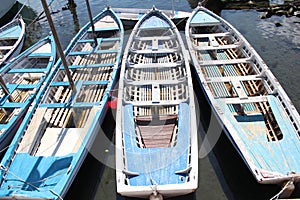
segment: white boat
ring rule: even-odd
[[[114,8],[114,9],[116,13],[122,21],[122,22],[124,25],[125,26],[133,27],[142,16],[148,12],[149,12],[149,9],[135,8]],[[160,10],[169,17],[176,25],[180,26],[180,24],[184,24],[190,15],[191,13],[183,11],[173,10]]]
[[[25,32],[25,24],[22,18],[22,16],[19,16],[7,24],[0,28],[0,68],[4,66],[11,59],[18,55],[22,49],[25,38],[26,33]]]
[[[193,12],[186,25],[185,33],[193,64],[198,75],[198,80],[211,107],[214,114],[223,128],[225,133],[257,181],[264,184],[281,184],[288,195],[288,189],[292,189],[294,184],[299,181],[300,171],[300,119],[299,114],[286,93],[269,68],[255,50],[241,34],[235,28],[222,18],[218,16],[204,7],[198,6]]]
[[[117,192],[125,196],[144,198],[166,198],[191,193],[197,189],[198,183],[198,163],[197,130],[192,79],[188,59],[188,55],[179,32],[174,23],[162,12],[153,8],[138,21],[131,34],[124,52],[120,75],[116,124],[116,172]]]
[[[65,51],[65,55],[69,70],[65,70],[61,58],[57,61],[44,83],[46,88],[38,94],[40,99],[35,99],[19,128],[11,144],[7,150],[0,164],[0,199],[55,200],[61,200],[65,196],[84,160],[96,136],[99,132],[108,107],[110,93],[117,81],[117,74],[120,64],[124,33],[121,21],[110,8],[106,8],[93,19],[94,27],[89,22],[83,27],[72,40]],[[76,88],[71,88],[71,83],[68,78],[68,71]]]
[[[2,18],[12,7],[17,1],[18,0],[0,0],[0,6],[1,4],[0,9],[0,18]]]

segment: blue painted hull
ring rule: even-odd
[[[2,95],[0,102],[0,108],[7,111],[7,116],[2,117],[0,127],[1,131],[0,140],[0,148],[4,150],[8,147],[17,130],[30,106],[39,91],[42,87],[43,82],[54,64],[55,56],[55,47],[53,38],[50,36],[41,40],[18,56],[13,60],[3,67],[0,71],[2,77],[5,81],[7,87],[11,95],[16,95],[16,93],[26,92],[31,91],[27,98],[23,99],[22,102],[10,102],[8,95]],[[28,72],[24,73],[21,71],[23,70],[20,63],[27,63],[29,59],[29,55],[32,55],[33,51],[34,51],[49,43],[52,46],[53,52],[48,58],[49,60],[48,64],[47,61],[44,66],[40,66],[41,70],[43,70],[45,75],[40,77],[37,81],[33,83],[23,84],[17,83],[9,77],[19,76],[21,77]],[[34,71],[35,65],[27,65],[24,69],[24,71]],[[37,56],[35,59],[39,59]]]
[[[239,32],[225,20],[202,7],[198,7],[194,11],[187,23],[186,30],[186,34],[191,56],[201,87],[214,115],[217,119],[218,125],[222,127],[219,134],[223,130],[246,164],[258,182],[268,184],[281,184],[285,181],[293,180],[300,171],[299,164],[300,157],[299,126],[299,115],[287,95],[274,76],[253,48]]]
[[[76,93],[69,90],[69,83],[66,78],[64,68],[59,59],[44,83],[44,89],[39,92],[32,105],[29,112],[27,113],[1,163],[1,181],[0,196],[13,198],[13,195],[28,199],[32,198],[51,199],[61,199],[65,196],[97,135],[101,129],[101,125],[108,107],[108,101],[110,97],[110,93],[116,83],[116,77],[119,67],[124,34],[123,28],[120,20],[111,9],[107,8],[97,15],[94,19],[98,45],[94,45],[93,35],[90,23],[86,24],[73,39],[65,51],[65,55],[76,87]]]

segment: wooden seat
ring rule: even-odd
[[[164,116],[153,117],[151,116],[142,116],[136,117],[136,122],[138,127],[139,133],[142,139],[145,148],[153,148],[170,147],[170,143],[171,143],[175,127],[177,124],[177,115],[166,115]]]

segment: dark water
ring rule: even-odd
[[[258,19],[260,14],[254,10],[222,10],[221,15],[236,27],[248,40],[254,47],[265,61],[285,89],[298,110],[300,110],[300,90],[298,85],[300,61],[300,18],[294,17],[290,18],[273,16],[269,19]],[[280,189],[276,186],[258,184],[254,179],[239,156],[223,133],[212,151],[206,157],[199,159],[199,187],[194,194],[173,198],[177,200],[190,199],[199,199],[220,200],[224,199],[249,200],[271,199]],[[124,198],[116,194],[114,162],[114,148],[115,114],[113,110],[109,110],[98,136],[84,163],[65,198],[69,200],[87,200],[91,199],[100,200],[106,199],[111,200]],[[52,16],[63,47],[65,48],[74,35],[88,20],[88,14],[83,0],[75,0],[77,7],[67,6],[68,0],[47,0],[51,5]],[[13,17],[17,10],[24,7],[21,13],[27,24],[27,37],[24,49],[49,33],[50,29],[42,11],[41,1],[31,0],[19,0],[19,2],[13,9],[7,18]],[[147,0],[90,0],[93,15],[97,14],[108,4],[114,7],[123,7],[150,8],[154,5],[160,9],[172,9],[171,1]],[[197,95],[197,101],[200,105],[198,111],[200,137],[213,121],[210,117],[210,109],[200,90],[199,85],[195,84],[194,88]],[[185,11],[192,11],[192,7],[196,5],[195,1],[175,0],[175,9]],[[292,197],[300,197],[299,189],[296,189]],[[279,23],[283,26],[276,27],[275,23]],[[131,32],[127,29],[126,34]]]

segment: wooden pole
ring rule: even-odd
[[[93,19],[90,7],[89,0],[86,0],[86,4],[88,12],[91,25],[92,29],[93,36],[95,44],[94,42],[94,46],[97,46],[98,45],[97,38],[95,33],[95,29],[93,21]]]
[[[59,40],[54,24],[52,20],[48,6],[46,2],[46,0],[41,0],[46,16],[52,32],[57,47],[58,53],[59,51],[60,57],[61,59],[67,76],[71,87],[73,91],[73,93],[76,93],[76,88],[73,80],[72,79],[68,66],[67,62],[65,57]]]
[[[172,0],[172,17],[176,16],[175,15],[175,9],[174,4],[174,0]]]
[[[9,96],[8,99],[10,102],[14,102],[13,98],[12,98],[8,89],[1,75],[0,78],[0,84],[2,88],[2,90],[3,90],[5,94]]]

